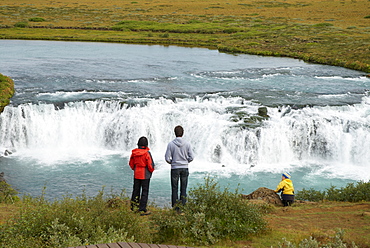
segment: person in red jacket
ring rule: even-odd
[[[129,161],[129,165],[134,172],[134,179],[133,190],[131,200],[131,210],[136,210],[137,208],[141,215],[146,215],[150,214],[150,211],[147,211],[147,205],[149,190],[150,179],[155,166],[148,145],[148,141],[146,137],[141,137],[138,142],[138,148],[132,150],[132,153]],[[141,196],[139,195],[141,190]]]

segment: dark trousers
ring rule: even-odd
[[[135,210],[138,206],[138,210],[146,212],[147,210],[146,208],[148,199],[149,189],[150,179],[134,179],[133,192],[132,191],[131,204],[131,210]],[[141,197],[140,194],[140,190],[141,192]]]
[[[182,168],[178,169],[171,169],[171,177],[172,203],[172,207],[175,207],[180,201],[184,206],[186,202],[187,192],[186,194],[187,189],[188,179],[189,173],[188,168]],[[179,182],[180,180],[180,196],[179,198],[178,192],[178,188]]]
[[[284,207],[291,206],[293,204],[294,200],[294,195],[292,195],[283,194],[281,195],[282,199],[282,202],[284,206]]]

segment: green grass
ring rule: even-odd
[[[14,92],[14,83],[12,79],[8,77],[1,74],[0,75],[0,113],[3,111],[4,107],[8,105],[10,102],[10,98],[13,96]]]
[[[0,39],[31,39],[91,41],[173,45],[206,47],[229,53],[244,53],[271,56],[279,56],[295,58],[310,62],[344,67],[370,73],[370,38],[368,24],[368,17],[364,14],[357,18],[358,13],[364,13],[364,7],[368,3],[361,0],[355,2],[347,3],[313,1],[309,3],[262,1],[241,3],[237,1],[231,0],[227,3],[214,2],[210,0],[189,3],[185,0],[158,4],[153,2],[136,2],[125,4],[121,2],[103,3],[78,3],[67,0],[53,4],[40,0],[32,5],[26,3],[22,4],[9,3],[5,0],[4,4],[0,8],[0,14],[3,18],[0,22]],[[334,9],[341,19],[331,16]],[[302,14],[297,18],[290,17],[298,13]]]
[[[142,217],[129,209],[130,202],[124,193],[118,195],[110,193],[106,194],[103,189],[94,197],[88,197],[84,194],[75,198],[66,195],[63,199],[51,202],[44,199],[43,195],[37,198],[25,196],[21,199],[19,212],[9,219],[7,223],[0,226],[0,247],[19,247],[19,243],[26,247],[64,247],[116,242],[167,243],[178,244],[209,245],[225,240],[242,240],[267,230],[267,224],[263,217],[269,208],[265,206],[250,204],[244,201],[237,192],[233,193],[226,190],[222,191],[214,181],[206,179],[205,184],[193,189],[189,192],[188,204],[181,208],[185,215],[180,215],[175,211],[166,208],[160,209],[152,207],[154,215]]]
[[[365,247],[368,243],[368,228],[366,224],[370,218],[364,215],[370,206],[365,202],[359,204],[328,202],[317,205],[297,203],[289,208],[277,207],[242,199],[237,191],[231,192],[227,189],[222,189],[212,179],[206,178],[203,184],[199,184],[190,190],[187,205],[180,206],[183,216],[168,208],[149,207],[153,214],[148,216],[141,216],[137,213],[130,210],[130,201],[123,191],[119,196],[115,193],[105,193],[104,188],[94,197],[87,197],[84,192],[78,197],[66,196],[59,200],[46,201],[43,194],[35,198],[27,196],[21,197],[20,201],[0,205],[0,247],[19,247],[19,243],[26,247],[63,247],[120,242],[130,242],[168,244],[186,246],[223,248],[228,247],[345,247],[354,247],[351,240],[356,239]],[[344,234],[350,231],[350,236]]]

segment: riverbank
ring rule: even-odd
[[[14,94],[14,83],[12,79],[8,77],[1,74],[0,75],[0,113],[4,110],[5,106],[6,106],[10,103],[10,99]]]
[[[276,247],[283,242],[283,238],[291,242],[296,244],[304,239],[308,239],[310,236],[322,243],[332,242],[339,228],[344,231],[343,241],[349,244],[354,241],[358,247],[370,247],[370,202],[355,203],[341,202],[320,202],[322,203],[300,204],[296,204],[289,208],[279,207],[273,207],[271,211],[265,217],[268,223],[268,227],[270,231],[265,234],[259,235],[248,240],[233,242],[225,242],[211,246],[220,248],[227,247],[241,248],[242,247],[253,247],[257,248],[268,247]],[[0,224],[3,224],[12,217],[16,215],[22,208],[19,204],[0,204]],[[157,214],[156,210],[151,212]],[[136,218],[143,218],[139,216]]]
[[[124,3],[115,0],[101,3],[86,0],[77,3],[71,0],[52,2],[41,0],[32,3],[4,0],[0,7],[2,19],[0,23],[0,39],[33,39],[79,41],[119,42],[128,43],[172,45],[204,47],[230,53],[244,53],[271,56],[283,56],[295,58],[310,62],[344,67],[370,73],[370,17],[368,11],[368,1],[364,0],[347,2],[343,1],[323,1],[315,0],[308,3],[291,0],[282,2],[268,1],[261,2],[255,1],[242,2],[233,0],[223,3],[210,0],[194,2],[190,1],[177,1],[145,2],[139,1]]]

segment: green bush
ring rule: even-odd
[[[296,199],[299,200],[312,201],[317,202],[321,201],[325,199],[325,191],[323,192],[311,188],[307,190],[305,189],[303,189],[297,192],[297,193],[295,196]]]
[[[133,242],[140,238],[140,242],[151,242],[150,230],[143,223],[143,219],[139,217],[129,209],[128,204],[107,204],[108,199],[101,190],[96,197],[90,198],[83,194],[82,196],[74,199],[65,196],[62,200],[51,202],[46,201],[43,197],[37,198],[24,197],[21,212],[7,223],[0,227],[0,247],[18,247],[20,243],[25,247],[64,247],[116,242]],[[122,200],[122,202],[127,202],[127,200]]]
[[[14,203],[14,202],[19,200],[19,198],[17,196],[18,192],[12,188],[9,184],[4,181],[1,181],[0,184],[0,203]]]
[[[336,186],[332,186],[324,191],[318,191],[311,188],[310,190],[303,189],[296,194],[296,200],[321,201],[325,200],[334,201],[359,202],[362,201],[370,201],[370,182],[364,182],[360,181],[355,184],[353,183],[347,183],[346,187],[336,188]]]
[[[21,28],[25,28],[29,26],[27,22],[19,22],[17,23],[13,26]]]
[[[242,199],[237,192],[231,193],[226,189],[222,191],[215,181],[208,178],[203,185],[199,185],[197,188],[190,190],[186,206],[180,206],[181,210],[183,214],[178,214],[174,211],[170,210],[165,210],[159,215],[152,216],[153,223],[157,230],[156,241],[160,243],[167,242],[196,245],[210,245],[222,240],[244,240],[253,235],[257,234],[266,230],[267,224],[263,218],[263,212],[266,210],[261,206],[253,205]]]
[[[46,20],[44,18],[38,17],[32,17],[34,18],[29,18],[28,21],[33,22],[43,22]]]

